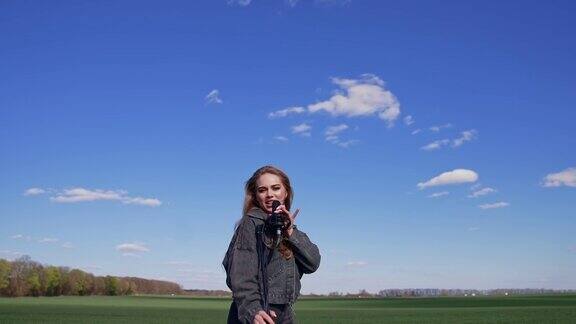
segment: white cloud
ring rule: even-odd
[[[477,183],[473,185],[470,187],[470,190],[476,190],[482,186],[482,184],[481,183]]]
[[[69,203],[90,201],[105,200],[122,200],[122,195],[126,193],[125,191],[102,190],[96,189],[97,190],[92,190],[81,188],[74,188],[72,189],[65,189],[55,197],[49,198],[53,201],[63,203]]]
[[[13,239],[19,240],[23,240],[30,241],[32,240],[32,237],[23,235],[21,234],[17,234],[10,237]]]
[[[329,5],[327,6],[334,5],[338,5],[342,6],[346,5],[352,1],[350,0],[315,0],[315,3],[319,5]]]
[[[55,238],[43,238],[38,240],[39,243],[54,243],[59,241],[59,239]]]
[[[297,6],[295,5],[300,1],[298,0],[285,0],[285,3],[291,7]]]
[[[127,252],[126,253],[122,253],[122,256],[129,257],[141,258],[141,255],[135,253]]]
[[[223,102],[219,96],[219,90],[215,89],[214,88],[205,98],[205,102],[208,104],[222,104]]]
[[[128,191],[120,190],[103,190],[97,189],[93,190],[82,188],[74,188],[70,189],[65,189],[54,197],[50,197],[50,200],[59,203],[71,203],[108,200],[109,201],[119,201],[125,204],[132,204],[143,205],[153,207],[157,207],[163,203],[159,200],[154,198],[132,197],[126,195]]]
[[[400,114],[400,104],[394,95],[384,87],[384,82],[376,76],[371,74],[363,74],[360,79],[354,79],[332,78],[332,82],[341,88],[332,97],[327,100],[308,105],[308,109],[310,113],[315,113],[320,111],[324,111],[334,116],[341,116],[352,117],[376,115],[387,122],[390,127]]]
[[[339,125],[331,126],[326,129],[325,134],[326,138],[325,136],[326,141],[339,146],[343,148],[348,148],[353,145],[354,145],[360,142],[359,141],[354,139],[350,140],[342,141],[339,136],[340,133],[348,129],[350,127],[349,126],[345,124],[341,124]]]
[[[450,128],[452,127],[452,124],[448,123],[441,125],[432,126],[428,129],[434,132],[438,132],[443,129]]]
[[[553,173],[549,174],[544,178],[543,183],[543,187],[556,187],[563,186],[576,187],[576,167],[571,167],[557,173]]]
[[[496,192],[497,190],[494,189],[489,187],[486,187],[479,190],[474,191],[472,194],[468,195],[468,197],[473,198],[474,198],[486,195],[492,193]]]
[[[409,116],[404,117],[403,122],[404,120],[405,125],[409,126],[413,124],[415,122],[412,116],[411,115],[407,115]]]
[[[228,5],[233,5],[231,6],[237,5],[243,7],[247,6],[251,4],[251,0],[228,0]]]
[[[133,242],[135,243],[124,243],[116,246],[116,250],[126,253],[143,252],[148,252],[149,250],[145,245],[145,244],[137,242]]]
[[[74,248],[73,244],[69,242],[66,242],[61,245],[64,248],[70,249]]]
[[[38,195],[42,194],[46,192],[44,189],[40,188],[28,188],[24,193],[25,196],[29,196]]]
[[[350,267],[362,267],[367,265],[368,263],[364,261],[350,261],[349,263],[348,261],[346,265]]]
[[[421,132],[423,130],[419,129],[417,129],[413,131],[412,130],[411,135],[415,135]]]
[[[348,141],[337,142],[336,144],[341,147],[344,148],[349,148],[350,146],[358,144],[360,142],[357,140],[346,140]]]
[[[275,136],[274,139],[278,141],[284,142],[288,142],[289,140],[289,139],[283,136]]]
[[[16,259],[20,257],[25,254],[20,252],[8,250],[0,250],[0,255],[3,256],[9,260],[11,260]]]
[[[447,191],[442,191],[444,192],[440,192],[434,193],[428,196],[430,198],[436,198],[444,196],[449,194],[449,192]]]
[[[311,126],[306,123],[303,123],[298,125],[292,126],[292,133],[301,135],[302,136],[309,136],[311,135],[310,131],[312,128]]]
[[[473,232],[478,231],[479,229],[479,227],[470,227],[469,226],[468,231]]]
[[[487,204],[483,204],[478,206],[479,208],[484,209],[493,209],[506,207],[510,205],[509,203],[505,202],[496,202],[498,203]]]
[[[349,126],[345,124],[339,124],[341,125],[332,126],[328,127],[325,132],[326,137],[331,136],[336,136],[343,131],[349,128]]]
[[[460,147],[462,145],[466,142],[473,140],[477,135],[477,131],[473,129],[461,132],[460,137],[451,140],[449,139],[445,139],[437,140],[433,142],[421,147],[422,150],[430,151],[439,149],[446,146],[450,144],[454,148]],[[435,131],[439,131],[441,126],[436,126],[437,130]]]
[[[444,185],[466,183],[475,182],[478,178],[478,174],[474,171],[466,169],[456,169],[451,171],[445,172],[425,182],[416,184],[420,189],[424,189],[428,187],[439,186]]]
[[[148,198],[136,197],[132,198],[128,197],[126,197],[122,199],[122,203],[129,204],[143,205],[145,206],[156,207],[161,205],[162,204],[160,200],[153,198]]]
[[[269,113],[268,117],[271,119],[285,117],[292,114],[300,114],[306,112],[306,109],[303,107],[291,107]]]
[[[454,147],[458,147],[462,145],[466,142],[470,141],[476,138],[477,136],[477,131],[474,129],[470,129],[472,130],[467,130],[462,132],[460,137],[453,140],[452,142],[452,146]]]
[[[444,146],[448,145],[450,141],[447,139],[441,139],[443,140],[438,140],[421,147],[422,150],[430,151],[439,149]]]

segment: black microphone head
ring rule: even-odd
[[[274,213],[277,208],[281,205],[281,202],[277,200],[274,200],[272,203],[272,212]]]

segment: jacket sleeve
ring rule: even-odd
[[[303,273],[307,273],[307,274],[315,272],[319,267],[321,258],[318,247],[313,243],[309,239],[307,235],[303,231],[298,230],[295,225],[292,234],[288,239],[288,240],[293,248],[293,250],[297,264]]]
[[[262,309],[258,277],[259,276],[258,259],[256,243],[256,230],[254,222],[249,219],[244,219],[238,229],[238,234],[236,238],[230,259],[230,284],[234,300],[238,308],[238,315],[239,319],[242,323],[251,324],[257,312]]]

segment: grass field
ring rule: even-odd
[[[296,313],[299,323],[490,323],[576,323],[576,295],[557,295],[553,296],[440,298],[370,299],[300,299],[296,305]],[[0,298],[0,323],[225,323],[230,299],[156,296],[138,296],[118,297],[90,296],[83,297]]]

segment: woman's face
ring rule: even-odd
[[[280,177],[274,174],[269,173],[265,173],[259,177],[256,183],[256,197],[260,207],[268,213],[272,213],[272,201],[279,200],[283,205],[287,195],[287,191],[285,187],[282,182]]]

